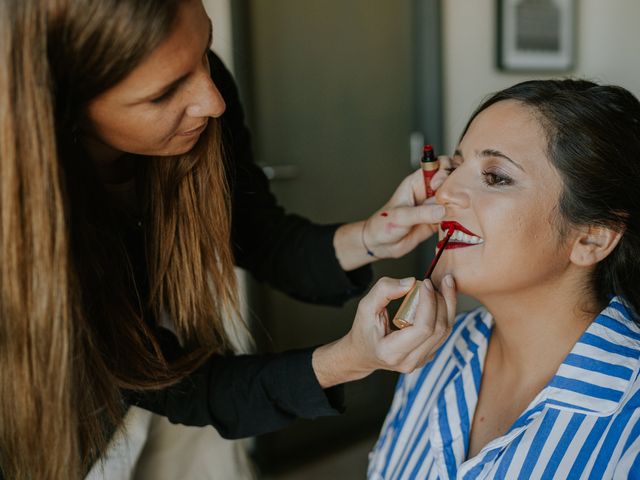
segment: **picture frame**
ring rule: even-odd
[[[568,71],[574,67],[575,45],[576,4],[574,0],[497,0],[497,67],[504,71]]]

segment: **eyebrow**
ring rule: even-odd
[[[485,158],[490,157],[495,157],[502,158],[508,161],[522,171],[525,172],[524,168],[520,164],[516,162],[506,155],[498,150],[492,149],[483,149],[478,155]],[[459,156],[463,158],[464,157],[459,149],[455,149],[454,156]]]
[[[190,73],[186,73],[163,87],[157,90],[155,94],[150,95],[139,101],[142,102],[152,100],[163,96],[167,92],[177,87],[182,83],[189,77]],[[213,27],[211,19],[209,19],[209,31],[208,40],[203,54],[207,53],[211,46],[212,41],[213,37]]]

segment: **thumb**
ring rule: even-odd
[[[411,277],[399,280],[386,277],[383,277],[374,285],[366,296],[362,300],[360,305],[371,313],[377,313],[383,310],[391,301],[399,298],[406,294],[412,287],[415,283],[415,279]]]
[[[456,313],[456,302],[457,304],[456,291],[455,280],[451,274],[447,274],[441,281],[440,291],[444,298],[446,304],[447,310],[447,319],[450,327],[452,327],[455,321]]]

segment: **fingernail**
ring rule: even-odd
[[[445,209],[443,206],[439,205],[437,205],[434,209],[434,214],[436,218],[436,219],[440,219],[444,218],[445,214]]]
[[[432,291],[433,289],[433,287],[431,281],[428,279],[426,279],[422,282],[424,283],[426,288],[428,291]]]
[[[451,288],[453,288],[455,284],[454,285],[454,280],[452,276],[452,275],[449,274],[444,277],[444,281],[447,286]]]
[[[415,280],[414,277],[410,277],[402,279],[399,282],[401,286],[405,287],[413,284]]]

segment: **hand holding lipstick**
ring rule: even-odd
[[[422,169],[425,186],[426,196],[428,198],[435,196],[435,190],[432,188],[431,183],[432,178],[436,175],[439,169],[439,161],[436,157],[432,145],[425,145],[423,151],[423,156],[421,162],[421,169]]]
[[[334,245],[339,263],[346,272],[381,258],[399,258],[410,252],[419,244],[438,231],[438,225],[445,215],[444,207],[437,205],[435,197],[427,199],[423,170],[420,169],[407,176],[396,189],[389,201],[365,221],[346,224],[338,228],[334,237]],[[438,161],[440,166],[437,172],[430,180],[430,188],[437,190],[450,173],[451,160],[446,156],[439,156]]]
[[[405,328],[413,324],[413,317],[415,313],[416,306],[419,300],[419,293],[415,285],[409,292],[403,301],[396,314],[393,320],[393,324],[399,328]],[[424,276],[424,280],[430,280],[433,272],[443,252],[451,238],[455,229],[453,226],[448,229],[446,237],[438,243],[438,250],[429,267]]]
[[[346,336],[331,344],[320,347],[313,352],[312,364],[320,385],[325,388],[341,383],[362,378],[376,370],[381,369],[408,373],[422,366],[431,359],[450,334],[455,319],[456,305],[455,283],[449,274],[443,280],[437,292],[430,280],[421,281],[411,278],[400,280],[385,278],[380,279],[360,302],[352,328]],[[387,306],[393,300],[401,297],[411,290],[417,284],[418,300],[413,317],[413,324],[401,330],[391,331]]]

